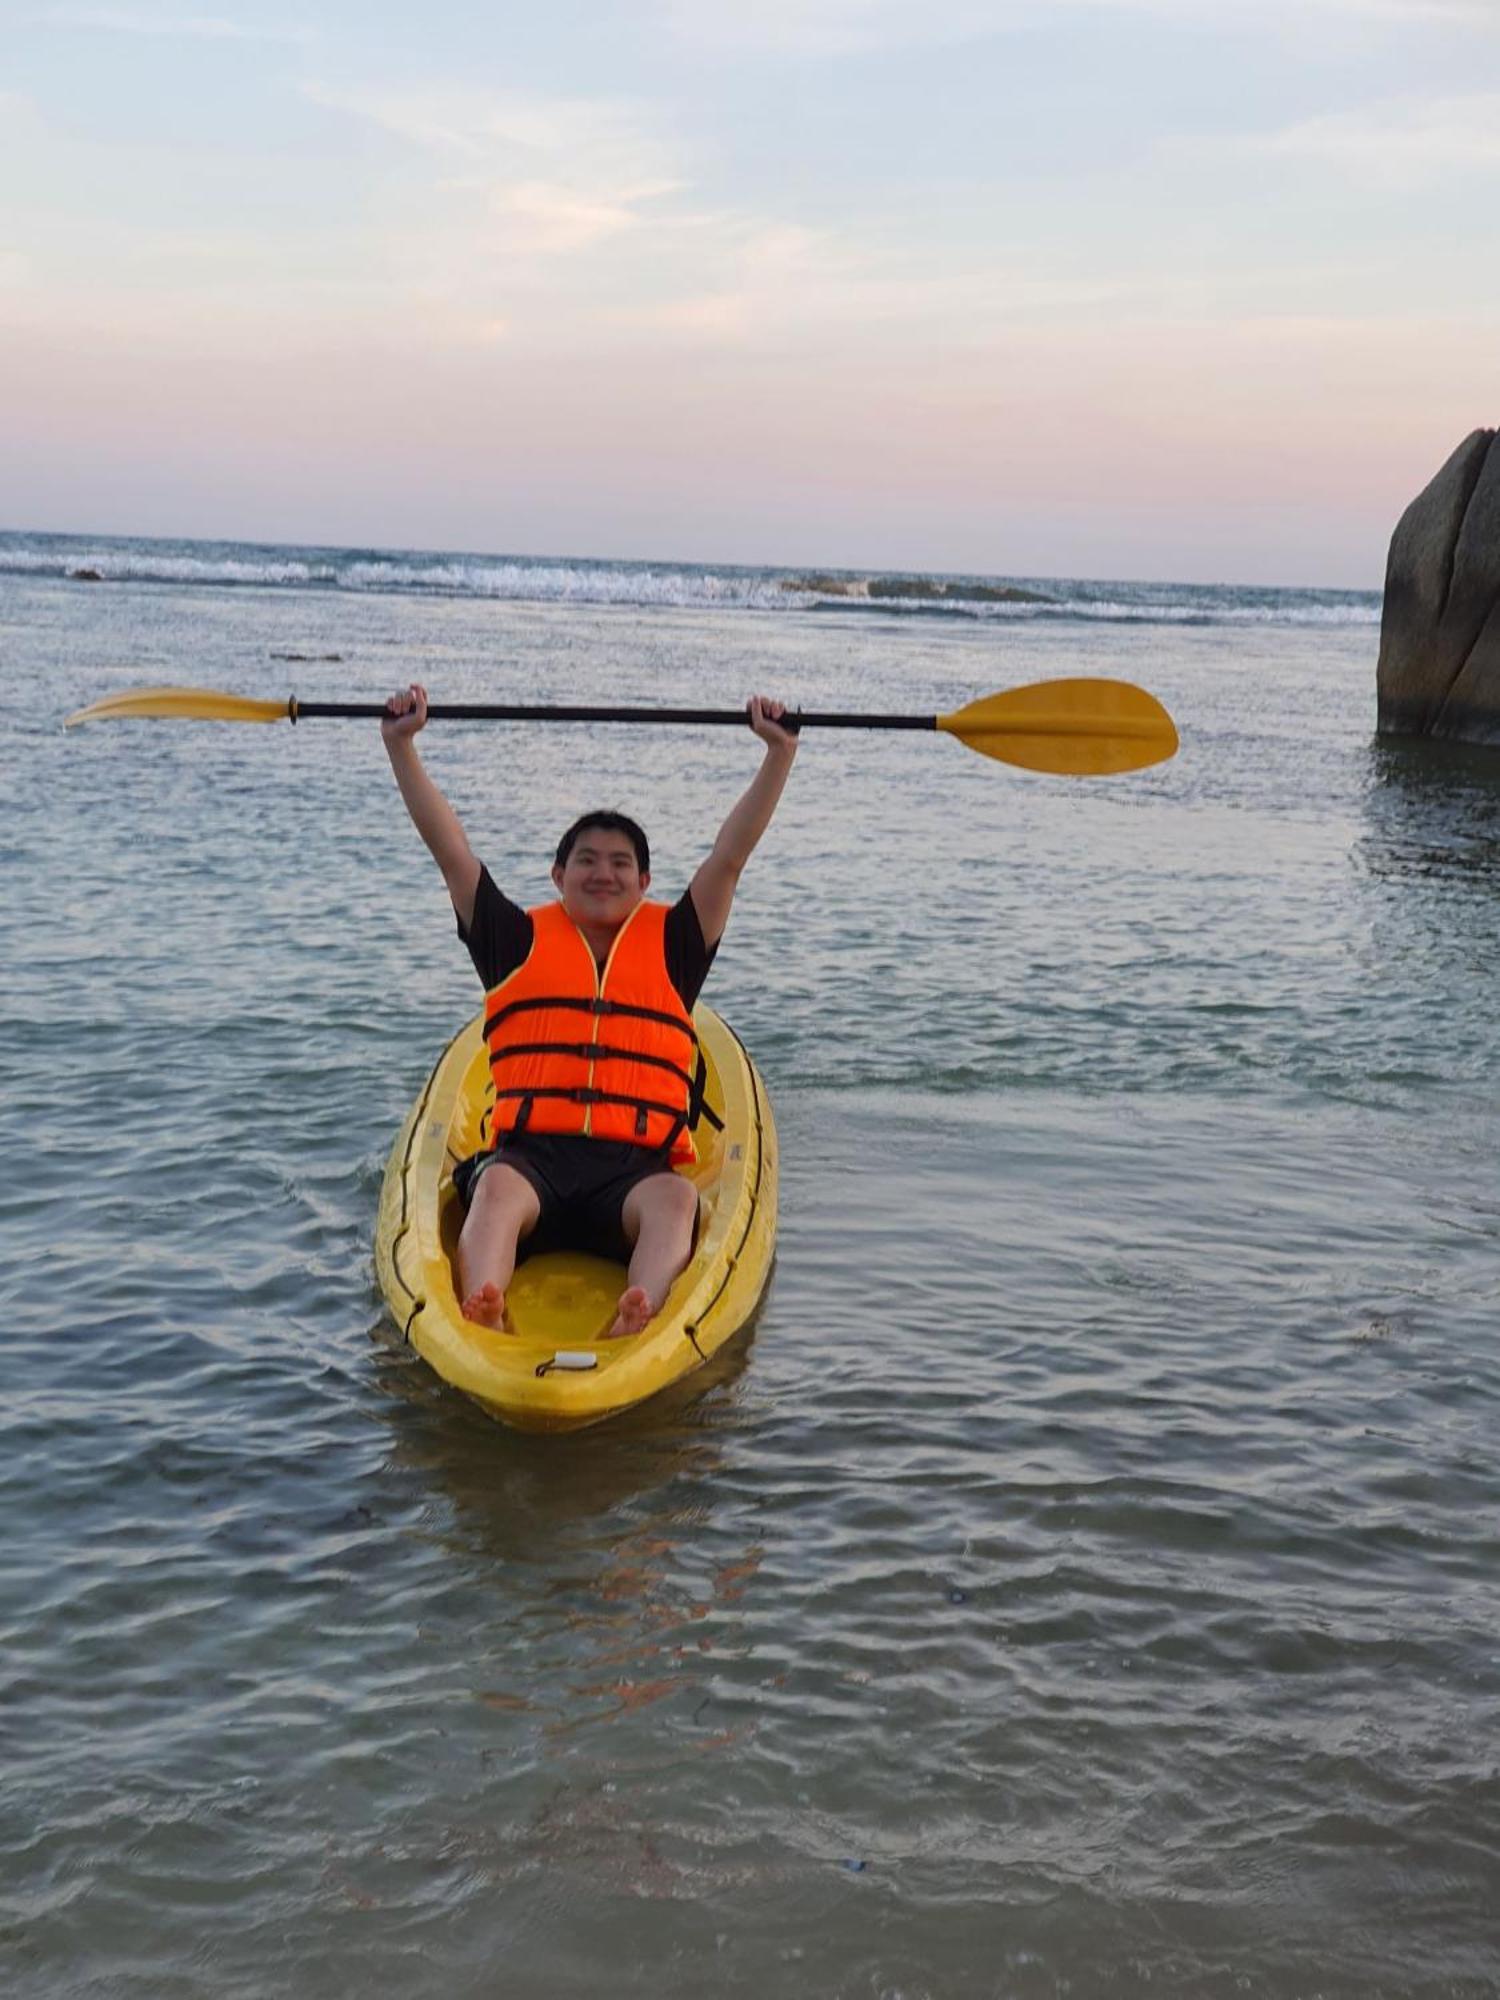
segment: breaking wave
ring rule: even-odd
[[[80,586],[120,584],[457,596],[525,603],[937,617],[982,620],[1075,620],[1183,625],[1250,624],[1339,625],[1376,624],[1380,614],[1380,593],[927,574],[919,572],[796,571],[762,568],[40,535],[0,534],[0,575],[54,578]]]

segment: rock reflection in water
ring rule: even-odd
[[[1371,875],[1389,877],[1481,874],[1500,884],[1500,749],[1413,739],[1380,738],[1371,748],[1364,801],[1368,830],[1358,850]]]

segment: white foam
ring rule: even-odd
[[[763,570],[715,570],[694,566],[271,548],[138,542],[103,543],[0,534],[0,573],[74,578],[85,572],[105,581],[200,587],[426,593],[524,603],[790,612],[813,610],[859,617],[900,616],[992,621],[1075,620],[1137,624],[1345,626],[1379,623],[1380,595],[1141,585],[1102,595],[1100,586],[1064,581],[1025,581],[1035,598],[1014,603],[964,596],[965,584],[952,578],[933,578],[946,595],[870,596],[871,577],[834,572],[824,576]],[[968,587],[992,591],[997,585],[986,579]]]

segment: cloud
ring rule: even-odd
[[[1449,25],[1491,30],[1500,26],[1493,0],[1050,0],[1055,7],[1090,8],[1197,19],[1214,25],[1235,17],[1283,29],[1289,21],[1295,26],[1318,16],[1346,19],[1353,24],[1409,24],[1423,26]]]
[[[961,3],[913,5],[910,0],[761,0],[743,8],[721,4],[723,0],[663,0],[662,17],[666,28],[680,40],[719,48],[796,54],[833,55],[916,44],[959,42],[1000,33],[1020,21],[1019,9],[994,0],[988,5]]]
[[[626,180],[659,178],[672,156],[637,106],[623,100],[508,96],[464,87],[436,86],[397,91],[327,85],[312,80],[301,85],[304,96],[323,106],[371,123],[421,149],[486,167],[491,172],[537,172],[542,165],[573,162],[584,178],[607,174]]]
[[[188,15],[163,15],[128,9],[59,6],[48,10],[38,18],[52,26],[153,37],[198,39],[224,41],[304,43],[312,39],[311,30],[289,27],[250,26],[220,17]]]
[[[302,86],[310,100],[370,123],[438,160],[446,171],[432,188],[452,211],[468,208],[491,253],[564,258],[643,225],[645,206],[681,191],[684,185],[674,149],[660,140],[634,105],[614,100],[506,98],[469,90],[437,88],[400,93],[332,88],[313,83]]]
[[[866,250],[857,240],[750,216],[715,218],[711,241],[691,247],[691,256],[674,274],[679,282],[645,302],[620,306],[608,313],[609,328],[660,336],[680,345],[784,351],[806,343],[878,351],[916,338],[944,353],[992,338],[998,328],[1036,322],[1058,312],[1100,306],[1119,299],[1119,288],[1105,280],[1073,281],[987,259],[974,268],[956,270]]]
[[[1400,190],[1428,185],[1447,176],[1500,171],[1500,93],[1488,92],[1436,99],[1389,100],[1348,112],[1322,115],[1260,137],[1230,142],[1230,150],[1289,160],[1318,163],[1383,189]]]
[[[303,86],[310,100],[374,125],[430,159],[438,171],[408,193],[408,244],[398,255],[426,271],[439,292],[483,298],[483,323],[496,322],[491,296],[497,284],[513,288],[536,279],[538,266],[583,258],[618,239],[683,224],[663,207],[686,187],[675,149],[660,138],[636,106],[617,100],[505,97],[468,89],[436,87],[405,92],[333,88],[314,83]]]
[[[409,148],[404,169],[382,179],[376,253],[397,311],[422,314],[431,335],[469,344],[499,324],[510,349],[665,344],[679,349],[783,352],[800,342],[840,347],[856,340],[882,348],[917,330],[948,348],[988,329],[1114,300],[1118,287],[1040,266],[1030,270],[997,257],[993,249],[955,259],[940,247],[897,248],[855,219],[838,229],[810,228],[744,204],[708,203],[694,184],[693,162],[642,107],[625,100],[499,96],[454,86],[390,92],[313,84],[305,92],[315,102],[373,125]]]
[[[401,142],[380,176],[382,198],[373,236],[392,292],[419,306],[458,341],[541,335],[544,323],[556,318],[571,332],[593,306],[651,282],[683,237],[700,231],[704,221],[685,200],[689,186],[680,149],[660,134],[648,113],[628,100],[508,95],[442,83],[403,90],[311,83],[302,86],[309,100]]]
[[[617,190],[611,195],[581,192],[568,186],[544,182],[519,182],[492,190],[489,205],[498,225],[493,240],[495,247],[519,256],[568,256],[588,249],[605,239],[648,225],[640,205],[677,190],[679,182],[666,181]]]
[[[1013,31],[1035,29],[1042,14],[1082,16],[1103,12],[1217,26],[1249,24],[1282,34],[1288,26],[1305,27],[1320,17],[1353,25],[1445,25],[1500,31],[1500,10],[1493,0],[985,0],[925,0],[760,0],[743,8],[718,0],[660,0],[660,19],[677,39],[726,51],[835,56],[927,45],[950,45],[994,38]]]
[[[1357,21],[1411,23],[1418,25],[1452,25],[1492,30],[1500,26],[1500,22],[1491,0],[1304,0],[1308,4],[1331,14],[1347,16]]]

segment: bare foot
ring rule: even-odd
[[[505,1326],[505,1296],[498,1286],[490,1282],[479,1287],[464,1300],[461,1309],[464,1318],[495,1330],[503,1330]]]
[[[615,1319],[602,1337],[609,1339],[630,1337],[640,1333],[654,1315],[655,1309],[642,1286],[631,1286],[618,1299]]]

